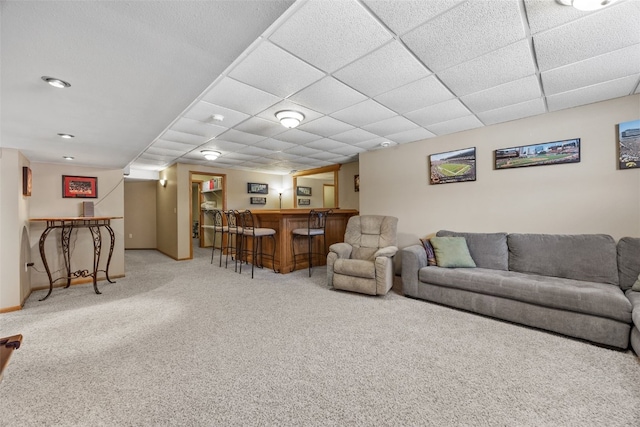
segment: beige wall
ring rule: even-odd
[[[359,174],[359,162],[353,162],[351,163],[343,164],[340,169],[338,178],[339,182],[339,207],[343,209],[359,209],[359,192],[355,192],[354,185],[354,176]]]
[[[178,168],[176,164],[160,172],[160,179],[167,179],[166,187],[162,187],[158,181],[155,183],[157,191],[156,202],[156,233],[157,249],[167,255],[177,259],[179,258],[178,245],[178,186],[177,178],[178,174]],[[191,193],[187,183],[183,191],[187,193],[187,199],[182,203],[187,203],[187,210],[189,206],[188,194]]]
[[[398,234],[400,247],[418,243],[418,238],[442,229],[483,232],[498,231],[532,233],[606,233],[618,239],[624,236],[640,236],[640,169],[617,171],[617,123],[640,118],[640,96],[634,95],[622,98],[402,145],[390,149],[361,153],[360,158],[360,205],[362,214],[376,214],[393,215],[399,217]],[[581,137],[581,163],[493,171],[493,149],[555,141]],[[477,181],[436,185],[428,185],[427,155],[475,146],[477,150]]]
[[[124,182],[124,233],[125,249],[155,249],[157,246],[156,235],[156,201],[158,186],[157,181]]]
[[[82,212],[82,199],[62,198],[62,175],[94,176],[98,178],[98,199],[87,199],[95,203],[95,216],[124,216],[124,187],[122,169],[111,170],[80,167],[69,165],[38,163],[31,163],[33,179],[33,187],[30,205],[30,217],[34,218],[64,216],[80,216]],[[83,269],[91,270],[93,262],[93,243],[88,229],[78,229],[73,232],[71,239],[72,260],[71,267],[72,271]],[[40,257],[38,244],[40,236],[45,228],[45,224],[41,222],[31,223],[30,239],[31,243],[31,256],[36,268],[31,270],[31,288],[40,288],[48,286],[48,280]],[[109,271],[111,277],[124,276],[124,224],[122,219],[111,220],[111,226],[115,234],[115,247]],[[47,260],[52,272],[62,269],[64,265],[59,243],[59,231],[55,230],[47,236],[45,248]],[[109,246],[109,236],[106,230],[102,230],[102,255],[99,269],[105,269]],[[104,275],[98,277],[103,279]]]

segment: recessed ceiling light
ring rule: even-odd
[[[54,78],[55,77],[42,76],[41,79],[49,84],[54,87],[59,88],[67,88],[71,86],[70,83],[67,82],[60,79]]]
[[[74,157],[70,156],[63,156],[63,159],[68,160],[74,160]]]
[[[288,110],[284,110],[278,112],[275,114],[276,118],[280,121],[283,126],[287,128],[296,128],[305,117],[302,113],[295,111]]]
[[[211,150],[202,150],[201,152],[206,159],[209,160],[216,160],[221,154],[220,152]]]
[[[56,134],[62,138],[67,139],[75,138],[74,137],[74,135],[62,133],[61,133]]]
[[[384,141],[380,143],[380,145],[382,148],[386,148],[391,146],[395,146],[397,144],[394,142],[388,141]]]
[[[224,120],[224,116],[220,114],[215,114],[211,116],[211,120],[213,121],[217,121],[222,122]]]
[[[619,0],[556,0],[557,3],[567,6],[572,6],[577,9],[583,11],[591,11],[603,8],[609,6]]]

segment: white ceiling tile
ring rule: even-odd
[[[262,140],[266,139],[266,137],[244,132],[239,131],[234,129],[230,129],[218,137],[220,139],[246,145],[252,145]]]
[[[209,138],[198,135],[191,134],[189,133],[179,132],[169,129],[161,136],[162,139],[167,141],[180,142],[186,144],[197,145],[201,145]]]
[[[633,45],[622,49],[548,71],[541,73],[542,80],[546,96],[600,83],[634,74],[640,70],[640,45]]]
[[[477,114],[478,118],[483,121],[485,125],[488,125],[505,122],[532,116],[546,113],[545,105],[542,97],[517,104],[482,112]]]
[[[484,125],[474,116],[467,116],[429,126],[428,130],[437,135],[444,135],[459,132],[476,128],[482,127]]]
[[[312,0],[301,6],[299,11],[285,22],[270,36],[270,40],[302,59],[326,72],[332,72],[360,57],[391,39],[391,35],[357,2],[349,1],[334,1]]]
[[[270,154],[274,152],[275,150],[261,148],[254,146],[248,146],[239,151],[239,153],[248,155],[259,156],[265,156]]]
[[[224,127],[206,123],[200,121],[182,117],[177,120],[171,127],[171,130],[179,132],[187,133],[204,137],[208,139],[217,136],[227,129]]]
[[[418,125],[407,119],[402,116],[397,116],[364,126],[363,129],[376,135],[385,136],[413,129],[418,127]]]
[[[329,116],[322,116],[322,117],[307,123],[304,123],[298,127],[298,129],[325,137],[329,137],[333,135],[353,129],[354,127],[341,121],[335,119]]]
[[[529,26],[532,34],[536,34],[540,32],[569,22],[583,17],[590,12],[581,11],[573,7],[561,5],[555,1],[543,0],[524,0]]]
[[[396,1],[382,0],[364,0],[364,2],[391,30],[400,35],[408,31],[462,2],[463,0],[411,0]]]
[[[243,153],[242,150],[238,150],[240,151],[237,151],[226,154],[222,157],[220,157],[225,159],[225,161],[234,160],[245,161],[249,161],[255,158],[256,156],[257,155],[246,154],[248,153]],[[244,147],[247,148],[249,147]]]
[[[423,108],[406,114],[405,116],[414,122],[422,126],[428,127],[430,125],[469,115],[470,111],[459,101],[454,99]]]
[[[157,141],[143,152],[146,153],[164,156],[178,156],[184,153],[184,150],[180,149],[181,150],[175,150],[167,148],[161,147],[156,144],[161,141]]]
[[[178,152],[185,153],[192,150],[195,147],[191,144],[187,144],[179,142],[163,140],[164,139],[159,139],[154,142],[153,147],[159,148],[163,148],[173,150]]]
[[[378,96],[374,99],[391,109],[401,114],[445,101],[455,97],[435,76],[430,76]]]
[[[337,154],[344,156],[353,156],[366,151],[366,149],[359,147],[355,145],[344,145],[344,146],[340,148],[330,149],[331,152]]]
[[[238,143],[222,140],[215,139],[210,141],[204,146],[198,147],[199,150],[211,149],[211,150],[223,152],[223,153],[237,151],[245,147],[249,144],[244,144]]]
[[[254,144],[255,147],[267,149],[275,151],[280,151],[295,147],[297,144],[282,141],[277,139],[270,138],[265,140],[264,140]]]
[[[308,106],[308,107],[325,114],[329,114],[360,102],[365,101],[367,97],[332,77],[329,76],[315,83],[290,97],[289,99],[295,102]]]
[[[176,157],[172,155],[166,156],[151,154],[147,153],[149,152],[144,152],[139,158],[139,159],[143,159],[161,161],[165,163],[170,162]]]
[[[457,95],[462,96],[535,74],[536,70],[529,44],[527,40],[522,40],[492,52],[446,70],[438,74],[443,83]]]
[[[542,72],[632,45],[640,43],[640,1],[628,1],[588,15],[583,18],[534,36],[534,40],[539,68]]]
[[[259,45],[238,65],[230,72],[229,76],[237,80],[269,93],[285,98],[325,76],[323,72],[311,66],[271,43],[265,41]]]
[[[332,158],[332,163],[337,164],[345,164],[355,162],[359,160],[358,154],[353,154],[355,155],[341,156],[337,157],[333,159]]]
[[[632,93],[638,81],[640,74],[627,77],[571,91],[549,96],[547,98],[547,102],[549,111],[554,111],[597,102],[612,98],[626,96]]]
[[[279,123],[267,120],[257,117],[252,117],[244,122],[236,126],[235,129],[244,132],[265,137],[271,137],[285,131],[285,128]]]
[[[428,67],[433,71],[439,71],[474,58],[505,46],[525,37],[524,26],[520,15],[519,0],[503,0],[499,1],[469,1],[442,14],[403,36],[402,39],[407,45],[422,61]]]
[[[357,128],[335,135],[331,138],[337,141],[350,144],[361,142],[375,138],[377,135],[362,129]]]
[[[314,134],[295,128],[286,131],[282,133],[277,136],[278,139],[283,141],[298,144],[305,144],[309,142],[321,139],[322,137],[318,135]]]
[[[534,74],[527,77],[482,91],[478,92],[462,97],[461,100],[472,112],[477,113],[490,110],[493,110],[514,104],[518,104],[526,101],[541,97],[542,96],[538,79]]]
[[[355,146],[362,148],[366,150],[373,150],[371,149],[381,148],[381,144],[384,142],[388,142],[390,140],[382,137],[378,137],[373,139],[355,144]]]
[[[335,154],[330,152],[325,152],[323,151],[313,155],[308,156],[314,159],[326,160],[330,160],[339,157]]]
[[[250,116],[244,113],[229,109],[204,101],[199,101],[185,113],[184,117],[222,127],[230,128],[245,120]],[[224,118],[222,122],[214,121],[211,117],[216,114],[221,114]]]
[[[322,150],[330,150],[330,151],[339,149],[343,148],[348,145],[348,144],[328,138],[325,138],[320,140],[309,143],[304,146],[315,149]]]
[[[318,150],[310,147],[304,146],[297,146],[290,149],[285,150],[282,152],[289,154],[301,156],[307,156],[321,152],[321,150]]]
[[[283,160],[294,160],[300,157],[299,155],[296,155],[283,152],[275,152],[273,153],[266,156],[272,159]]]
[[[392,41],[379,49],[354,62],[333,74],[336,78],[368,96],[372,97],[428,76],[432,73],[418,62],[412,54],[400,43],[396,41]]]
[[[417,128],[389,135],[388,136],[389,139],[400,144],[422,140],[430,138],[437,136],[429,131],[423,128]]]
[[[373,100],[370,99],[360,103],[331,114],[331,116],[339,120],[341,120],[356,126],[362,126],[381,120],[395,116],[395,113]]]
[[[255,115],[272,105],[280,101],[280,98],[228,77],[223,79],[218,83],[204,95],[203,100],[213,104],[251,115]]]

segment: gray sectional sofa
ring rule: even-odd
[[[441,230],[436,236],[464,237],[471,256],[476,263],[476,268],[446,268],[427,265],[427,255],[422,244],[402,249],[402,283],[405,296],[426,300],[594,342],[603,345],[624,349],[628,348],[632,323],[632,306],[635,310],[633,320],[640,326],[640,294],[629,290],[640,272],[640,239],[623,238],[618,246],[611,236],[599,234],[587,235],[516,234],[498,233],[463,233]],[[634,350],[640,355],[640,331],[635,327],[631,339]]]

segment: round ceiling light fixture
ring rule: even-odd
[[[220,158],[221,153],[217,151],[209,150],[202,150],[201,152],[204,157],[208,160],[216,160],[219,156]]]
[[[74,135],[71,134],[59,133],[57,135],[62,138],[65,139],[69,139],[74,138]]]
[[[57,88],[67,88],[71,86],[68,82],[52,77],[46,76],[42,76],[41,79],[46,82],[50,85]]]
[[[591,11],[600,9],[609,6],[619,0],[556,0],[557,3],[567,6],[571,6],[579,10],[584,11]]]
[[[300,123],[305,117],[302,113],[296,111],[288,110],[284,110],[276,113],[275,115],[276,117],[284,127],[291,129],[297,127]]]
[[[395,146],[397,144],[394,142],[388,141],[384,141],[380,143],[380,145],[382,148],[386,148],[391,146]]]
[[[63,159],[68,160],[74,160],[74,157],[72,156],[63,156]]]

